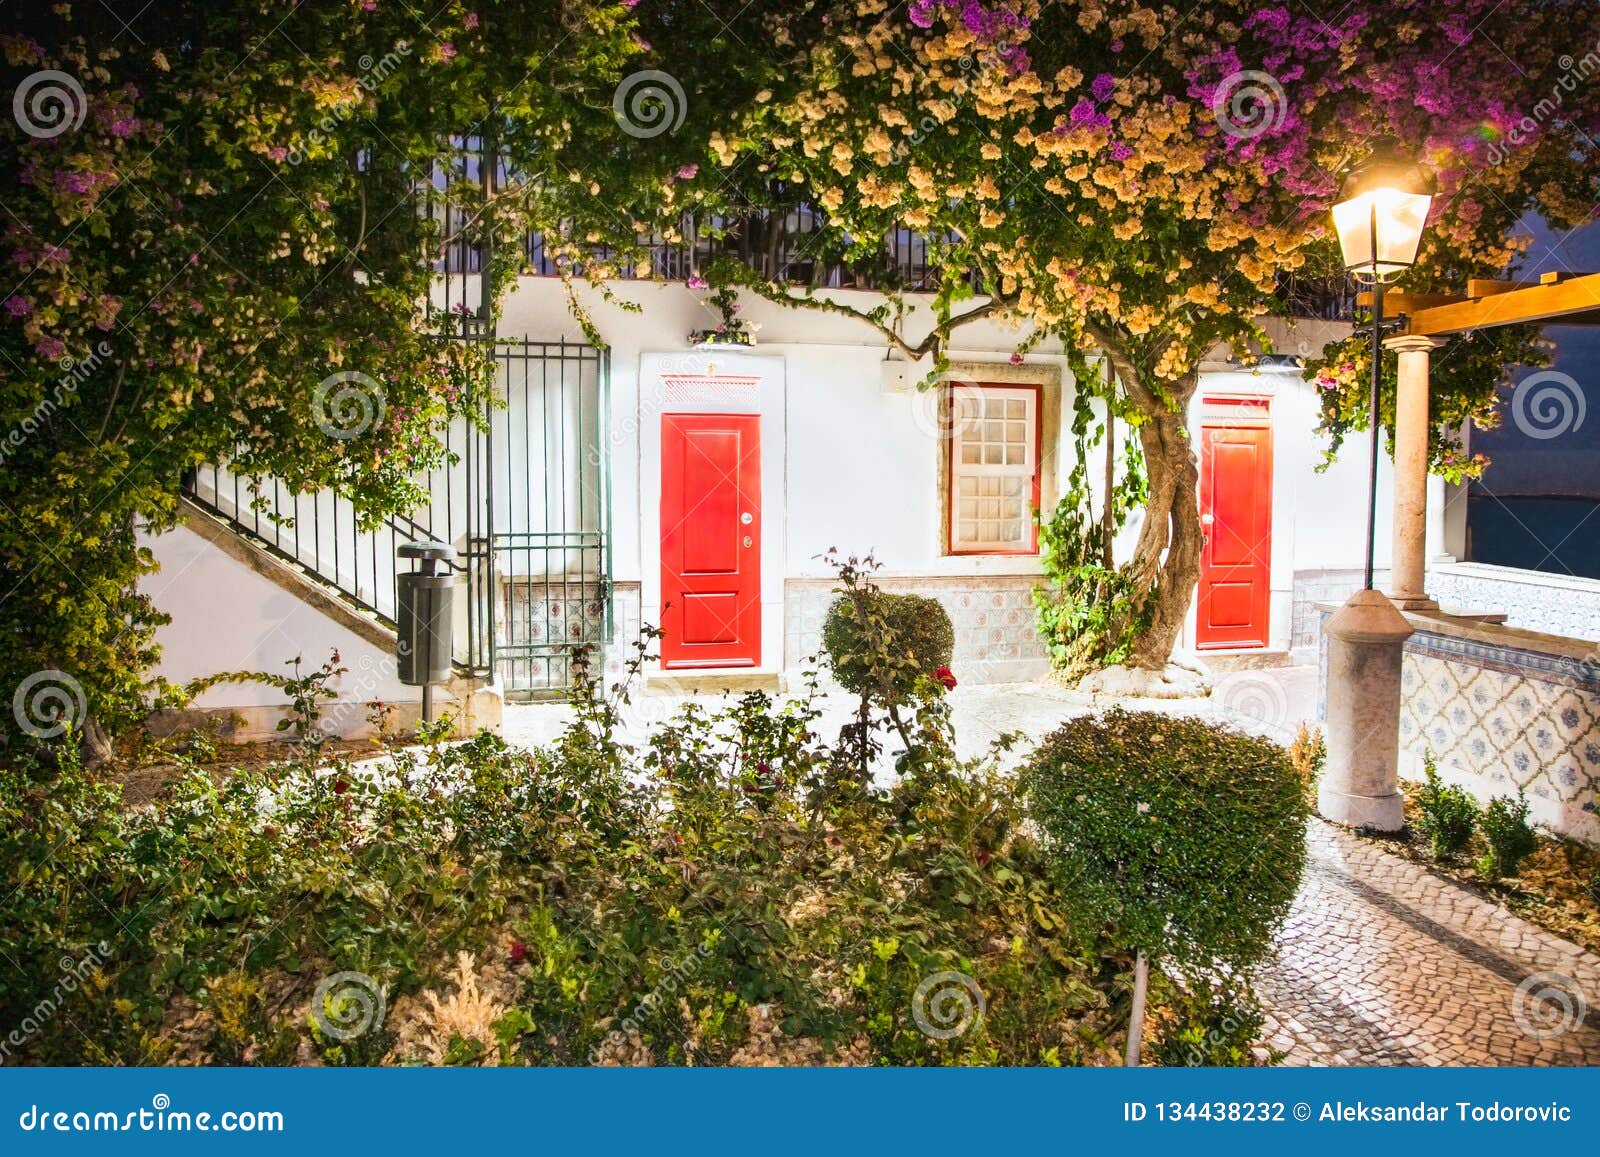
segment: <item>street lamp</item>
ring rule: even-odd
[[[1367,160],[1347,176],[1340,201],[1331,210],[1346,269],[1359,282],[1372,285],[1372,319],[1373,339],[1369,421],[1371,436],[1368,521],[1365,567],[1365,590],[1374,589],[1375,520],[1379,443],[1379,400],[1383,330],[1383,286],[1415,264],[1432,198],[1427,177],[1417,165],[1404,159],[1392,138],[1376,141]]]

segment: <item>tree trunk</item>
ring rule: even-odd
[[[1194,370],[1171,382],[1153,385],[1119,333],[1091,322],[1085,328],[1102,348],[1118,381],[1143,417],[1138,433],[1149,481],[1146,515],[1130,566],[1136,589],[1143,597],[1142,609],[1150,613],[1150,624],[1137,640],[1127,665],[1136,669],[1160,671],[1166,667],[1183,627],[1199,576],[1203,537],[1198,506],[1199,468],[1187,427],[1187,412],[1199,382]]]
[[[1137,953],[1134,974],[1134,985],[1125,1058],[1125,1066],[1130,1067],[1139,1067],[1142,1042],[1142,1032],[1145,1015],[1148,986],[1148,960],[1146,954],[1141,950]]]
[[[1197,460],[1186,425],[1186,411],[1197,384],[1197,376],[1190,374],[1174,388],[1173,409],[1158,398],[1154,414],[1141,402],[1148,419],[1138,430],[1151,488],[1146,513],[1132,563],[1141,589],[1147,592],[1146,609],[1152,613],[1150,623],[1136,644],[1129,666],[1156,671],[1166,666],[1181,633],[1199,576],[1204,534],[1198,506],[1199,477]]]

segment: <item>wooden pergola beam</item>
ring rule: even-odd
[[[1545,280],[1540,284],[1513,288],[1476,298],[1419,309],[1409,315],[1408,333],[1420,336],[1443,336],[1477,329],[1524,323],[1594,324],[1593,316],[1600,312],[1600,274],[1587,274],[1564,279]],[[1489,288],[1481,283],[1475,283],[1475,287]],[[1490,283],[1497,286],[1509,283]]]

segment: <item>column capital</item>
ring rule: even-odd
[[[1422,335],[1398,335],[1384,339],[1383,345],[1386,349],[1400,353],[1429,353],[1445,344],[1444,340]]]

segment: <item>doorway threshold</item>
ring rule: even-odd
[[[783,676],[778,673],[757,673],[745,671],[711,671],[690,669],[652,672],[645,675],[645,690],[649,693],[713,694],[758,691],[780,693],[784,688]]]

